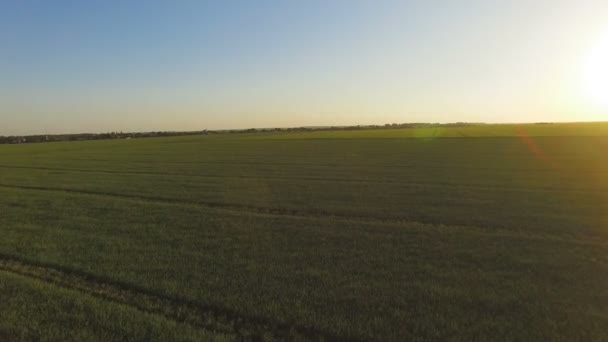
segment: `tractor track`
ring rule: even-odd
[[[161,316],[169,320],[217,333],[230,334],[243,341],[286,340],[300,339],[315,341],[359,341],[359,338],[342,336],[313,327],[301,325],[293,322],[281,322],[263,317],[245,315],[232,310],[144,288],[139,286],[121,282],[82,271],[48,263],[43,263],[27,260],[14,256],[0,253],[0,272],[5,272],[36,280],[62,288],[82,293],[103,300],[132,307],[142,312]]]

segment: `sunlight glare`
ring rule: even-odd
[[[608,109],[608,31],[603,36],[590,52],[585,61],[583,80],[585,93],[593,103],[593,105],[600,107],[603,109]]]

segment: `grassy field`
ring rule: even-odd
[[[0,340],[324,340],[608,340],[608,123],[588,124],[491,125],[416,129],[224,135],[0,146]]]

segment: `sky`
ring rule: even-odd
[[[373,124],[417,122],[461,122],[608,121],[608,74],[604,54],[608,61],[608,0],[426,0],[420,1],[358,0],[254,1],[246,0],[188,1],[0,0],[0,135],[126,131],[151,131]]]

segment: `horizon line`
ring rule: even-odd
[[[16,134],[8,135],[0,134],[0,137],[8,138],[13,137],[51,136],[72,136],[92,134],[92,135],[109,134],[135,134],[158,133],[186,133],[209,132],[223,132],[236,131],[238,132],[250,130],[271,130],[306,129],[315,130],[313,129],[350,128],[382,128],[391,129],[386,125],[436,125],[440,126],[445,125],[519,125],[542,124],[565,124],[588,123],[608,123],[608,121],[597,121],[540,121],[518,122],[473,122],[465,121],[443,122],[412,122],[373,124],[339,125],[312,125],[300,126],[268,127],[255,127],[215,129],[185,130],[165,130],[133,131],[107,131],[89,132],[67,133],[44,133]],[[395,129],[420,128],[424,127],[395,127]]]

